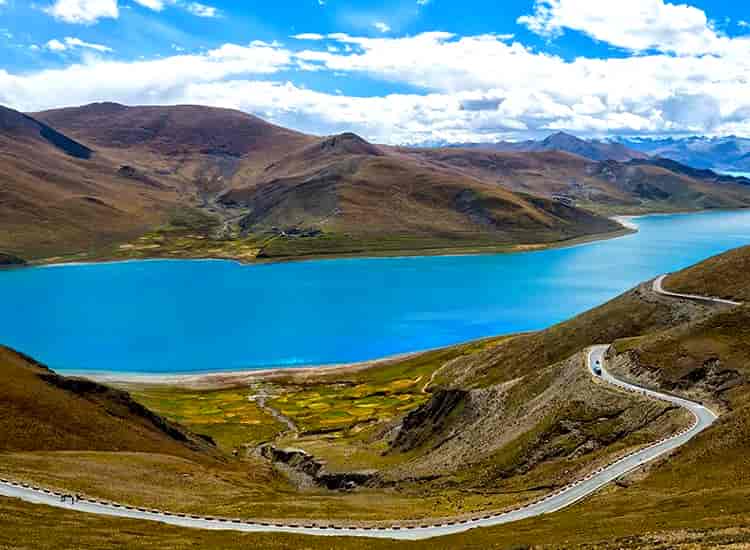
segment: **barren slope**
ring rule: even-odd
[[[501,152],[478,149],[403,149],[405,153],[460,170],[486,181],[498,184],[510,189],[545,196],[563,196],[584,207],[597,211],[615,213],[637,213],[661,211],[695,210],[713,208],[740,208],[750,206],[750,186],[747,180],[718,175],[708,171],[698,171],[671,161],[638,159],[627,162],[607,161],[595,162],[583,157],[560,151],[540,152]]]
[[[85,144],[153,179],[170,178],[184,191],[183,201],[193,195],[203,207],[222,216],[229,227],[236,225],[243,235],[274,237],[273,244],[263,249],[261,256],[274,257],[387,250],[436,249],[466,246],[502,246],[510,244],[545,243],[618,230],[617,224],[546,198],[524,197],[448,167],[402,155],[390,148],[375,146],[350,133],[320,139],[277,127],[239,111],[194,106],[134,107],[105,103],[43,112],[35,115]]]
[[[251,185],[231,190],[220,198],[225,205],[250,209],[242,224],[244,228],[253,231],[297,228],[358,236],[395,235],[461,241],[481,239],[500,244],[547,242],[616,230],[617,226],[610,221],[548,199],[516,194],[495,185],[489,185],[467,174],[426,163],[372,145],[351,133],[325,139],[271,164],[259,180]]]
[[[139,234],[165,217],[166,210],[172,207],[177,198],[175,191],[165,184],[124,171],[117,165],[86,146],[23,114],[0,107],[0,250],[26,258],[65,252],[77,252]]]

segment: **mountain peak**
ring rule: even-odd
[[[344,133],[328,137],[321,141],[318,146],[322,152],[329,152],[335,154],[346,154],[376,156],[383,156],[384,153],[377,147],[356,134],[349,132]]]
[[[559,131],[547,137],[542,143],[549,144],[553,144],[560,143],[564,144],[575,143],[583,143],[584,141],[576,136],[563,131]]]

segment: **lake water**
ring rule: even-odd
[[[642,217],[636,220],[641,232],[627,237],[568,248],[526,253],[481,256],[335,260],[248,266],[226,261],[156,261],[34,268],[0,272],[0,294],[4,310],[0,318],[0,342],[27,353],[55,369],[70,372],[187,373],[350,362],[447,345],[486,336],[542,328],[589,309],[658,274],[682,268],[710,256],[750,242],[750,211]]]
[[[723,171],[720,173],[727,175],[735,177],[742,177],[750,179],[750,172],[732,171]]]

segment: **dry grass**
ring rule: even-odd
[[[750,301],[750,282],[748,282],[748,273],[750,273],[750,247],[741,247],[723,254],[716,256],[678,273],[670,275],[665,281],[665,288],[676,292],[717,297],[739,301]]]

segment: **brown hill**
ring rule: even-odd
[[[97,154],[89,147],[26,115],[0,107],[0,244],[0,250],[26,258],[69,252],[77,252],[138,235],[164,218],[166,209],[176,202],[176,193],[165,185],[153,180],[139,178],[122,171],[122,167],[105,156]]]
[[[692,267],[669,276],[665,281],[665,287],[669,290],[682,293],[716,297],[743,302],[750,302],[750,283],[748,279],[750,271],[750,246],[745,246],[708,259]]]
[[[404,153],[436,163],[448,168],[455,168],[482,180],[501,185],[509,189],[545,196],[565,197],[579,205],[594,211],[612,213],[639,213],[663,211],[697,210],[711,208],[741,208],[750,206],[750,188],[743,179],[721,176],[709,171],[697,171],[673,162],[664,162],[657,160],[634,160],[627,162],[608,161],[596,162],[583,157],[560,151],[540,152],[501,152],[477,149],[444,148],[440,149],[404,149]]]
[[[11,137],[10,130],[0,131],[10,141],[0,172],[10,180],[14,195],[0,205],[6,214],[0,223],[19,236],[13,246],[0,241],[0,250],[28,257],[101,248],[98,257],[149,256],[189,257],[210,254],[229,257],[240,248],[243,259],[338,254],[503,250],[513,245],[549,243],[621,230],[601,214],[750,206],[750,187],[640,160],[640,164],[593,161],[564,152],[508,153],[475,149],[404,149],[373,145],[353,134],[317,138],[282,128],[240,111],[187,105],[130,107],[109,102],[36,113],[39,122],[24,115],[5,126],[26,127],[27,143]],[[133,240],[164,222],[166,209],[196,207],[216,220],[171,238],[160,233],[134,245]],[[128,240],[125,250],[103,246]],[[15,151],[25,145],[33,150]]]
[[[66,108],[35,113],[35,117],[87,143],[100,148],[131,149],[143,148],[167,156],[195,153],[241,157],[256,152],[264,152],[276,148],[289,150],[308,142],[308,136],[273,125],[246,113],[235,110],[186,105],[168,107],[156,106],[127,106],[114,103],[96,103],[80,107]]]
[[[403,249],[472,244],[492,245],[547,242],[618,230],[617,224],[548,200],[519,196],[456,171],[404,156],[390,149],[374,145],[351,133],[317,139],[275,126],[239,111],[192,106],[160,107],[129,107],[113,104],[96,104],[87,106],[43,112],[35,115],[83,142],[148,173],[167,173],[192,183],[204,203],[228,219],[238,221],[243,234],[276,234],[282,238],[263,251],[265,255],[366,251],[380,246],[378,240],[397,241],[392,245]],[[304,242],[286,243],[286,234],[305,235]]]
[[[0,402],[0,452],[33,451],[71,451],[78,450],[101,451],[152,452],[186,456],[201,453],[215,454],[214,445],[207,439],[194,435],[183,428],[156,415],[131,399],[127,393],[109,388],[88,380],[59,376],[42,365],[23,355],[0,346],[0,392],[3,396]]]
[[[357,237],[385,235],[406,235],[417,238],[438,238],[457,242],[482,239],[500,244],[548,242],[619,229],[612,222],[551,200],[517,194],[461,173],[375,146],[351,133],[323,139],[268,166],[261,177],[253,184],[232,189],[221,196],[221,202],[228,206],[250,209],[242,221],[243,228],[254,232],[301,227],[318,231]]]

